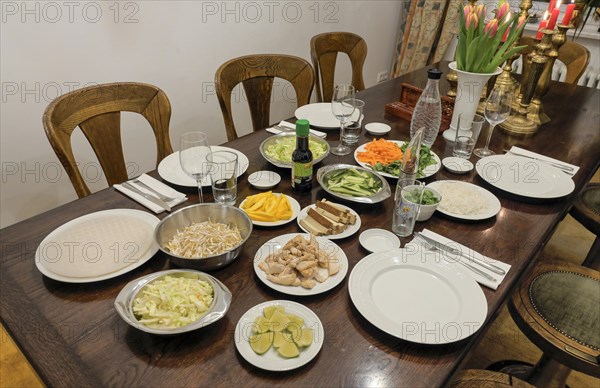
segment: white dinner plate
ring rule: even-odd
[[[344,252],[338,245],[326,238],[322,237],[316,237],[319,247],[331,256],[332,254],[340,262],[341,267],[338,273],[330,277],[322,283],[317,283],[317,285],[311,289],[306,289],[300,286],[286,286],[273,283],[267,279],[267,274],[257,265],[269,255],[274,253],[279,250],[290,240],[300,234],[307,241],[310,234],[296,233],[291,233],[276,237],[268,241],[259,248],[254,258],[254,270],[258,277],[264,284],[273,289],[286,294],[291,295],[303,296],[319,294],[330,290],[342,282],[346,275],[348,270],[348,260]]]
[[[431,188],[440,193],[442,197],[442,201],[436,210],[443,214],[456,218],[466,220],[481,220],[493,217],[501,210],[501,203],[495,195],[482,187],[467,182],[452,180],[434,181],[426,186]],[[456,210],[450,210],[444,207],[445,201],[449,199],[444,193],[443,187],[447,189],[448,185],[454,185],[465,194],[460,198],[470,205],[474,202],[469,200],[469,198],[479,197],[485,204],[484,208],[475,212],[464,214],[460,211]]]
[[[113,209],[88,214],[65,223],[53,231],[41,242],[36,251],[35,262],[39,271],[46,276],[55,280],[71,283],[88,283],[113,278],[139,267],[151,258],[159,250],[154,238],[154,230],[159,221],[157,217],[144,211],[129,209]]]
[[[195,180],[185,173],[181,167],[179,159],[179,151],[175,151],[175,152],[167,156],[158,164],[158,174],[165,180],[176,185],[190,187],[197,187],[197,184]],[[238,177],[242,175],[249,167],[249,159],[241,152],[232,148],[220,146],[211,146],[211,151],[228,151],[236,153],[238,157]],[[211,185],[209,176],[205,176],[202,180],[202,186],[207,187]]]
[[[504,154],[506,155],[494,155],[479,160],[476,164],[476,171],[485,181],[494,186],[510,193],[531,198],[544,199],[557,198],[565,196],[571,193],[575,187],[573,180],[566,174],[560,170],[543,162],[527,158],[514,155]]]
[[[470,277],[444,263],[435,252],[420,249],[413,244],[407,244],[406,248],[370,254],[356,264],[350,275],[348,285],[350,297],[358,310],[369,322],[390,335],[412,342],[426,344],[445,344],[461,340],[471,335],[483,326],[487,313],[487,301],[480,286]]]
[[[286,220],[275,221],[273,222],[268,222],[252,220],[253,225],[262,226],[278,226],[286,224],[294,220],[298,215],[301,209],[300,204],[292,197],[280,193],[276,195],[285,195],[288,199],[292,212],[292,214],[290,218]],[[239,204],[239,206],[243,211],[242,206],[245,203],[246,199]]]
[[[294,369],[304,365],[311,361],[321,350],[324,340],[324,328],[318,316],[310,309],[298,303],[284,300],[275,300],[264,302],[249,309],[240,319],[237,324],[235,329],[234,340],[237,350],[246,361],[255,366],[262,369],[272,371],[286,371]],[[254,352],[250,346],[249,340],[250,336],[254,334],[252,331],[255,319],[263,314],[264,307],[275,305],[284,307],[286,313],[291,313],[304,319],[304,326],[313,329],[313,343],[309,346],[301,350],[298,357],[286,359],[278,354],[276,350],[272,347],[265,353],[261,355]]]
[[[331,108],[331,103],[315,103],[302,106],[296,109],[295,116],[298,119],[307,119],[311,126],[322,128],[340,128],[340,122],[333,114]],[[355,110],[352,116],[346,121],[355,121],[358,119],[359,111]]]
[[[356,233],[360,228],[361,224],[361,220],[359,215],[355,211],[348,207],[340,204],[336,204],[339,206],[351,212],[356,217],[356,221],[354,225],[349,225],[342,233],[320,236],[331,240],[342,239],[350,236]],[[312,204],[302,209],[299,214],[297,218],[297,222],[299,227],[306,232],[311,233],[303,227],[300,223],[300,221],[309,215],[307,213],[309,208],[316,208],[316,204]]]
[[[416,178],[426,178],[431,176],[435,174],[441,167],[441,160],[435,152],[431,151],[432,154],[435,161],[435,163],[426,167],[423,172],[424,172],[425,176]],[[371,165],[367,163],[361,162],[358,159],[358,152],[366,152],[366,143],[357,147],[354,152],[354,158],[357,163],[361,166],[367,168],[372,169]],[[398,178],[398,176],[393,175],[386,172],[377,171],[380,175],[391,178]],[[394,142],[401,146],[405,143],[404,141],[388,140],[389,141]]]

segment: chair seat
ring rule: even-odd
[[[589,230],[597,236],[600,235],[600,183],[588,183],[579,196],[570,212],[571,215],[587,229]]]
[[[525,278],[509,303],[509,310],[515,322],[527,337],[549,357],[567,367],[600,378],[600,273],[595,270],[563,262],[544,261],[536,266]]]
[[[487,370],[467,369],[459,372],[449,387],[454,388],[478,388],[482,387],[491,388],[503,388],[507,387],[520,388],[533,388],[534,386],[524,381],[504,373],[496,372]]]

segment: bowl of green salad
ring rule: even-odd
[[[320,167],[317,172],[317,179],[321,187],[330,194],[344,200],[361,203],[377,203],[382,201],[391,196],[391,190],[389,185],[385,178],[370,169],[354,165],[342,164],[336,164]]]
[[[291,168],[293,164],[292,161],[292,154],[296,147],[296,136],[294,131],[277,134],[266,139],[261,144],[259,148],[261,155],[268,161],[276,166],[284,168]],[[309,138],[309,148],[313,155],[313,164],[316,164],[324,159],[329,153],[330,148],[327,141],[311,134]]]
[[[420,204],[420,206],[416,221],[426,221],[431,217],[439,205],[442,198],[441,194],[433,189],[427,187],[423,189],[423,195]],[[402,196],[409,201],[415,203],[419,203],[420,185],[413,185],[406,188],[406,193]]]

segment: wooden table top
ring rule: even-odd
[[[419,345],[390,336],[369,323],[354,307],[348,293],[347,278],[333,290],[317,296],[293,297],[277,293],[261,283],[253,272],[253,256],[260,245],[278,235],[301,231],[295,222],[275,228],[256,227],[237,260],[226,268],[210,272],[232,290],[233,300],[227,316],[211,326],[179,336],[159,337],[136,330],[120,319],[113,307],[114,298],[125,284],[141,276],[173,267],[161,253],[139,268],[111,280],[88,284],[66,284],[45,277],[35,268],[34,257],[37,246],[54,229],[74,218],[97,211],[116,208],[146,209],[111,188],[109,188],[1,230],[0,291],[0,319],[45,383],[51,386],[142,385],[171,386],[198,385],[209,386],[355,386],[436,386],[445,384],[459,368],[466,355],[484,333],[486,327],[467,339],[446,345]],[[478,222],[460,222],[435,214],[430,220],[418,223],[415,230],[427,228],[470,246],[482,253],[511,264],[512,268],[498,290],[483,289],[488,305],[487,325],[493,319],[521,277],[528,269],[599,164],[600,136],[599,124],[600,90],[557,83],[552,83],[544,102],[552,120],[529,139],[512,137],[497,129],[490,147],[497,152],[516,145],[581,166],[574,178],[576,190],[567,197],[550,201],[527,201],[502,192],[486,184],[474,171],[466,175],[454,175],[442,169],[425,182],[445,179],[464,180],[487,188],[500,198],[502,209],[496,217]],[[233,334],[237,321],[250,308],[263,301],[285,299],[299,302],[310,308],[320,317],[325,329],[323,348],[313,361],[296,370],[282,373],[267,372],[251,366],[236,351]],[[401,81],[424,87],[426,72],[422,70],[369,88],[357,96],[366,102],[364,123],[377,121],[391,124],[392,131],[388,138],[408,140],[409,123],[385,113],[384,104],[398,100]],[[283,177],[276,190],[291,194],[289,171],[272,166],[259,155],[258,146],[270,134],[260,131],[230,142],[226,145],[244,152],[250,160],[249,170],[239,179],[238,202],[257,191],[248,185],[247,176],[254,171],[271,168]],[[361,231],[374,227],[390,229],[393,202],[390,198],[376,205],[352,205],[362,218]],[[348,257],[350,269],[368,253],[359,244],[357,235],[337,241]],[[314,180],[312,193],[294,196],[304,207],[327,195]],[[439,135],[433,149],[442,158],[451,152],[446,141]],[[355,163],[352,155],[341,157],[329,155],[322,164]],[[195,189],[187,188],[188,204],[196,203]],[[326,138],[335,145],[338,134],[333,130]],[[362,133],[360,143],[371,141],[372,135]],[[448,83],[442,80],[440,87],[444,93]]]

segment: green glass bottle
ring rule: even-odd
[[[313,155],[309,148],[309,121],[304,119],[296,120],[296,149],[293,151],[292,158],[293,165],[292,170],[292,188],[295,193],[303,193],[310,192],[312,188],[313,164]]]

